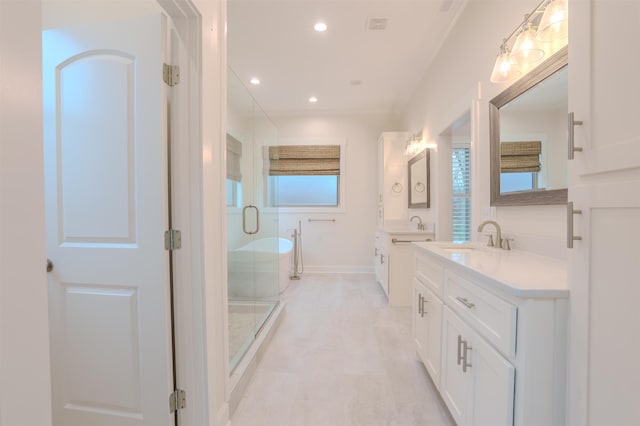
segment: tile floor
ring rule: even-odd
[[[385,295],[371,274],[305,274],[300,281],[294,282],[281,297],[286,304],[286,314],[264,354],[232,418],[232,426],[353,426],[357,425],[368,426],[453,425],[454,423],[414,350],[411,335],[411,308],[389,308]]]

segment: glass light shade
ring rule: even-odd
[[[566,0],[554,0],[547,5],[540,21],[536,37],[541,41],[548,42],[560,40],[564,40],[568,38],[568,4]]]
[[[545,51],[536,37],[536,32],[532,27],[530,22],[526,29],[519,33],[513,46],[510,57],[512,63],[523,65],[528,65],[539,61],[545,55]]]
[[[490,81],[494,83],[499,83],[507,81],[513,76],[515,71],[516,65],[511,63],[510,59],[509,54],[505,49],[501,49],[501,53],[497,57],[491,74]]]

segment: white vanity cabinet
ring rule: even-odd
[[[441,344],[441,335],[443,303],[443,275],[444,271],[441,265],[420,252],[416,251],[413,256],[415,261],[413,266],[414,274],[413,285],[414,289],[413,310],[413,336],[418,354],[437,388],[440,388]]]
[[[424,242],[433,238],[433,234],[429,232],[413,230],[391,230],[379,229],[376,234],[376,251],[375,267],[377,279],[387,296],[391,306],[412,306],[413,282],[413,267],[414,251],[411,242]]]
[[[458,425],[563,425],[565,421],[565,350],[567,310],[566,265],[561,262],[525,253],[468,245],[457,251],[435,243],[415,243],[414,302],[414,337],[417,351],[452,415]],[[434,300],[433,316],[426,320],[421,316],[424,296],[428,300]]]
[[[413,336],[417,351],[429,374],[432,378],[438,388],[440,373],[440,346],[442,319],[442,313],[443,303],[429,288],[418,280],[414,278],[413,319]]]
[[[389,260],[387,240],[380,232],[376,232],[374,251],[375,255],[374,262],[374,268],[376,279],[388,297],[389,295]]]

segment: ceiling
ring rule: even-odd
[[[400,111],[409,99],[463,7],[465,0],[228,0],[228,64],[246,86],[261,107],[270,115],[318,112],[347,113],[391,113]],[[373,30],[369,28],[370,19],[386,18],[386,30]],[[321,33],[314,31],[313,26],[318,21],[326,22],[328,29]],[[253,77],[260,78],[260,85],[252,85],[249,81]],[[316,103],[309,103],[310,96],[318,97]]]

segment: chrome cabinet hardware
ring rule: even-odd
[[[386,255],[382,254],[380,256],[380,263],[383,264],[384,264],[384,260],[385,256]]]
[[[582,125],[584,121],[578,121],[574,120],[574,112],[569,112],[568,117],[568,159],[573,161],[574,157],[574,153],[583,151],[583,147],[575,147],[574,142],[574,125]]]
[[[46,264],[46,272],[52,272],[54,268],[54,266],[53,262],[49,259],[47,259]]]
[[[424,317],[425,313],[425,305],[426,299],[423,295],[422,297],[421,302],[421,317]]]
[[[418,304],[417,302],[418,312],[417,312],[420,316],[422,313],[422,295],[420,294],[418,294]]]
[[[400,240],[396,238],[392,238],[392,240],[391,240],[393,244],[399,243],[403,243],[422,242],[427,242],[432,241],[432,240],[428,238],[423,240]]]
[[[467,340],[463,340],[462,343],[463,348],[462,351],[463,355],[462,356],[462,366],[463,372],[467,373],[466,372],[468,367],[472,367],[472,363],[468,362],[467,356],[469,351],[473,349],[470,345],[469,347]]]
[[[457,296],[456,299],[465,306],[470,309],[474,308],[475,306],[476,305],[468,300],[468,299]]]
[[[467,344],[469,343],[465,340],[463,340],[461,335],[458,335],[457,354],[457,365],[462,365],[463,372],[466,372],[468,367],[471,367],[473,364],[469,363],[467,357],[468,351],[472,350],[472,347]]]
[[[568,202],[567,205],[567,248],[573,248],[573,242],[576,241],[582,240],[582,237],[574,235],[574,220],[573,216],[576,214],[582,214],[582,210],[577,210],[572,207],[574,206],[573,202]]]
[[[243,232],[249,235],[252,235],[258,233],[260,229],[259,216],[259,210],[256,206],[252,205],[248,205],[243,208],[242,214],[242,218]],[[246,221],[246,211],[249,209],[255,209],[256,215],[256,228],[252,231],[247,230]]]

